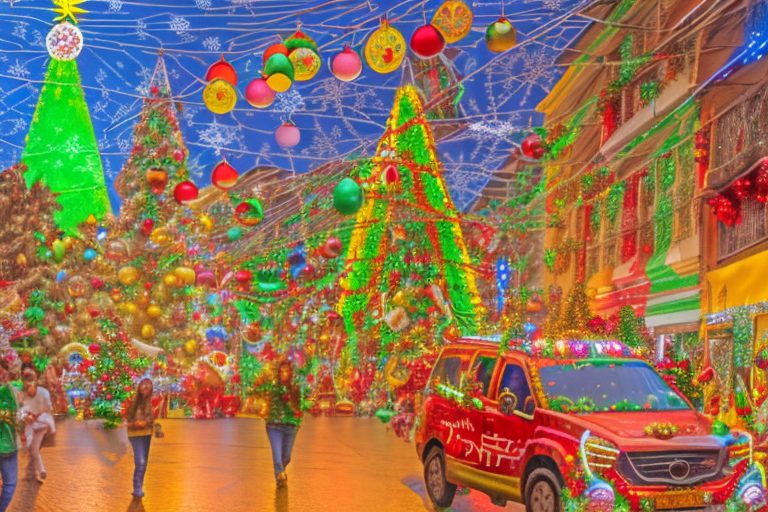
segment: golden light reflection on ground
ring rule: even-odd
[[[397,438],[375,419],[349,418],[308,418],[299,433],[292,462],[288,469],[289,485],[283,492],[275,489],[269,448],[263,422],[256,420],[162,420],[165,439],[153,439],[145,488],[146,495],[142,502],[133,502],[131,497],[132,455],[123,431],[106,433],[96,426],[70,420],[60,423],[55,446],[42,449],[49,478],[41,485],[29,479],[21,481],[10,512],[113,512],[117,511],[176,512],[271,512],[422,511],[431,509],[426,505],[420,466],[413,445]],[[472,493],[458,498],[452,510],[456,512],[499,511],[484,495]],[[24,478],[27,459],[20,457],[20,478]],[[523,510],[510,504],[506,510]]]

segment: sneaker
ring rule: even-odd
[[[47,478],[47,474],[46,471],[42,471],[41,473],[40,471],[39,477],[40,479],[45,480]]]

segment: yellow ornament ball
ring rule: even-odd
[[[402,34],[388,23],[387,20],[383,20],[380,27],[372,33],[365,46],[364,50],[364,54],[369,67],[375,71],[382,74],[391,73],[399,68],[405,56],[407,48],[405,40]]]
[[[194,269],[187,267],[181,266],[174,269],[174,275],[181,283],[189,285],[195,283],[196,275]]]
[[[320,57],[316,52],[309,48],[300,47],[292,51],[288,57],[294,68],[296,81],[306,81],[311,80],[317,74],[321,67],[322,63]]]
[[[150,241],[158,245],[165,245],[170,239],[167,231],[164,227],[160,227],[153,230],[150,235]]]
[[[233,110],[237,101],[237,93],[233,86],[225,80],[217,78],[208,83],[203,92],[203,99],[206,106],[210,111],[216,114],[225,114]]]
[[[144,339],[152,339],[155,335],[155,330],[153,326],[149,324],[144,324],[141,329],[141,334]]]
[[[172,274],[168,274],[164,276],[163,281],[166,286],[176,286],[176,285],[179,281],[176,275]]]
[[[197,348],[197,344],[196,340],[192,339],[191,339],[184,343],[184,351],[189,355],[194,355],[196,352]]]
[[[127,302],[123,304],[123,308],[126,313],[130,315],[131,315],[135,314],[138,309],[136,304],[132,302]]]
[[[136,283],[139,277],[139,271],[134,267],[130,267],[126,266],[119,269],[118,274],[118,279],[120,283],[127,286]]]
[[[147,309],[147,315],[151,318],[156,319],[154,318],[159,318],[162,314],[162,310],[158,305],[152,304]]]

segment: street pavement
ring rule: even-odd
[[[279,491],[275,488],[269,446],[263,421],[253,419],[188,420],[170,419],[161,421],[166,437],[152,440],[143,501],[136,501],[130,496],[133,460],[124,429],[106,432],[98,424],[67,419],[59,423],[55,446],[42,448],[49,478],[41,485],[27,474],[27,457],[23,452],[20,458],[20,482],[10,510],[14,512],[245,512],[257,511],[272,512],[388,512],[433,510],[424,491],[421,467],[412,444],[399,439],[375,418],[314,418],[308,417],[299,432],[288,474],[288,487]],[[520,506],[495,507],[485,495],[472,492],[457,497],[451,510],[455,512],[497,512],[507,510],[522,511]]]

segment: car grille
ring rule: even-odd
[[[624,453],[619,458],[618,467],[619,471],[631,484],[638,485],[668,484],[673,485],[690,485],[715,480],[721,477],[722,469],[726,454],[726,451],[708,450],[706,451],[671,452],[646,452]]]

